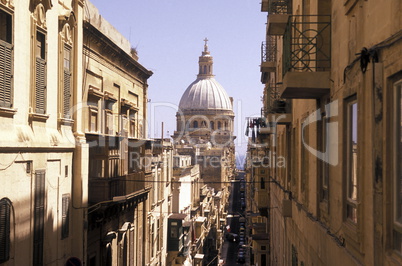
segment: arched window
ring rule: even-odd
[[[225,129],[224,127],[225,130],[229,130],[228,127],[228,122],[225,122],[224,125]]]
[[[204,74],[207,74],[206,66],[204,66]]]
[[[0,200],[0,263],[2,263],[9,260],[10,246],[10,220],[11,202],[8,198],[4,198]]]
[[[214,130],[214,121],[211,121],[210,124],[210,129]]]
[[[193,128],[198,128],[198,121],[194,121],[193,124]]]
[[[218,121],[218,129],[221,129],[222,125],[221,121]]]

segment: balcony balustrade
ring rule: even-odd
[[[262,42],[261,47],[261,64],[260,69],[262,74],[261,75],[261,82],[264,84],[268,81],[270,72],[276,72],[277,46],[277,40],[276,36],[267,36],[267,40],[266,42]]]
[[[130,174],[123,176],[119,176],[107,178],[97,177],[99,178],[89,178],[89,202],[94,203],[111,200],[115,197],[124,196],[141,190],[145,188],[145,183],[140,181],[144,180],[144,175],[141,171],[140,173]]]
[[[270,14],[292,14],[292,0],[262,0],[261,5],[261,12],[267,12]]]
[[[264,103],[264,108],[266,120],[271,123],[282,124],[288,124],[292,122],[292,115],[291,100],[282,98],[280,96],[279,87],[273,84],[269,84],[269,85],[265,94],[266,96],[266,100]]]
[[[328,93],[330,86],[330,81],[329,74],[331,66],[331,20],[330,16],[318,15],[311,15],[307,16],[291,16],[288,22],[283,39],[283,86],[280,94],[282,98],[293,98],[306,99],[319,98]]]

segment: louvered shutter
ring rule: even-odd
[[[12,72],[12,55],[13,45],[6,42],[0,40],[0,107],[5,107],[9,108],[12,104],[12,77],[13,79]]]
[[[6,199],[2,199],[0,202],[0,263],[7,261],[9,259],[10,243],[10,202]]]
[[[33,257],[33,265],[38,266],[43,266],[43,251],[44,229],[44,216],[45,194],[45,171],[36,171],[35,180],[35,187],[34,210],[34,234]]]
[[[63,98],[63,110],[64,118],[68,118],[67,119],[71,118],[70,112],[71,104],[71,74],[68,70],[64,69],[64,79]]]
[[[70,196],[69,194],[65,194],[62,198],[62,239],[67,238],[69,235],[69,212]]]
[[[46,103],[46,62],[44,59],[37,57],[36,60],[36,79],[35,100],[35,112],[40,114],[44,114],[46,110],[45,111]]]

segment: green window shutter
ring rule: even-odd
[[[0,200],[0,263],[2,263],[8,260],[9,260],[10,244],[10,215],[11,203],[8,199],[4,198]]]
[[[68,194],[64,194],[62,197],[62,239],[67,238],[69,235],[69,211],[70,199],[70,195]]]
[[[35,181],[34,204],[34,233],[33,254],[33,265],[39,266],[43,266],[43,255],[44,229],[45,191],[45,171],[41,170],[40,171],[36,171],[35,176]]]
[[[41,114],[45,114],[46,108],[45,110],[46,104],[46,62],[44,59],[37,57],[36,60],[36,75],[35,102],[35,112]]]
[[[10,108],[12,105],[12,78],[13,80],[12,71],[12,55],[13,45],[6,42],[0,40],[0,107],[5,107]]]

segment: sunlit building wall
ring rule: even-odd
[[[286,166],[268,167],[270,200],[268,209],[270,228],[269,245],[270,265],[401,265],[400,188],[400,155],[401,69],[401,50],[402,23],[397,14],[402,10],[401,1],[389,1],[381,5],[375,2],[355,0],[345,1],[303,1],[267,0],[262,2],[261,10],[268,13],[266,29],[267,34],[262,46],[261,80],[264,85],[264,118],[275,123],[275,129],[266,143],[269,151],[285,158]]]
[[[86,169],[82,162],[87,159],[87,151],[85,144],[76,149],[76,141],[80,143],[82,136],[80,127],[81,116],[72,109],[82,97],[82,58],[82,29],[83,1],[49,1],[29,0],[16,1],[0,1],[0,169],[0,265],[25,265],[64,264],[69,262],[80,263],[85,259],[83,245],[75,245],[85,242],[83,209],[86,205],[87,195],[85,189],[81,189],[87,180]]]

